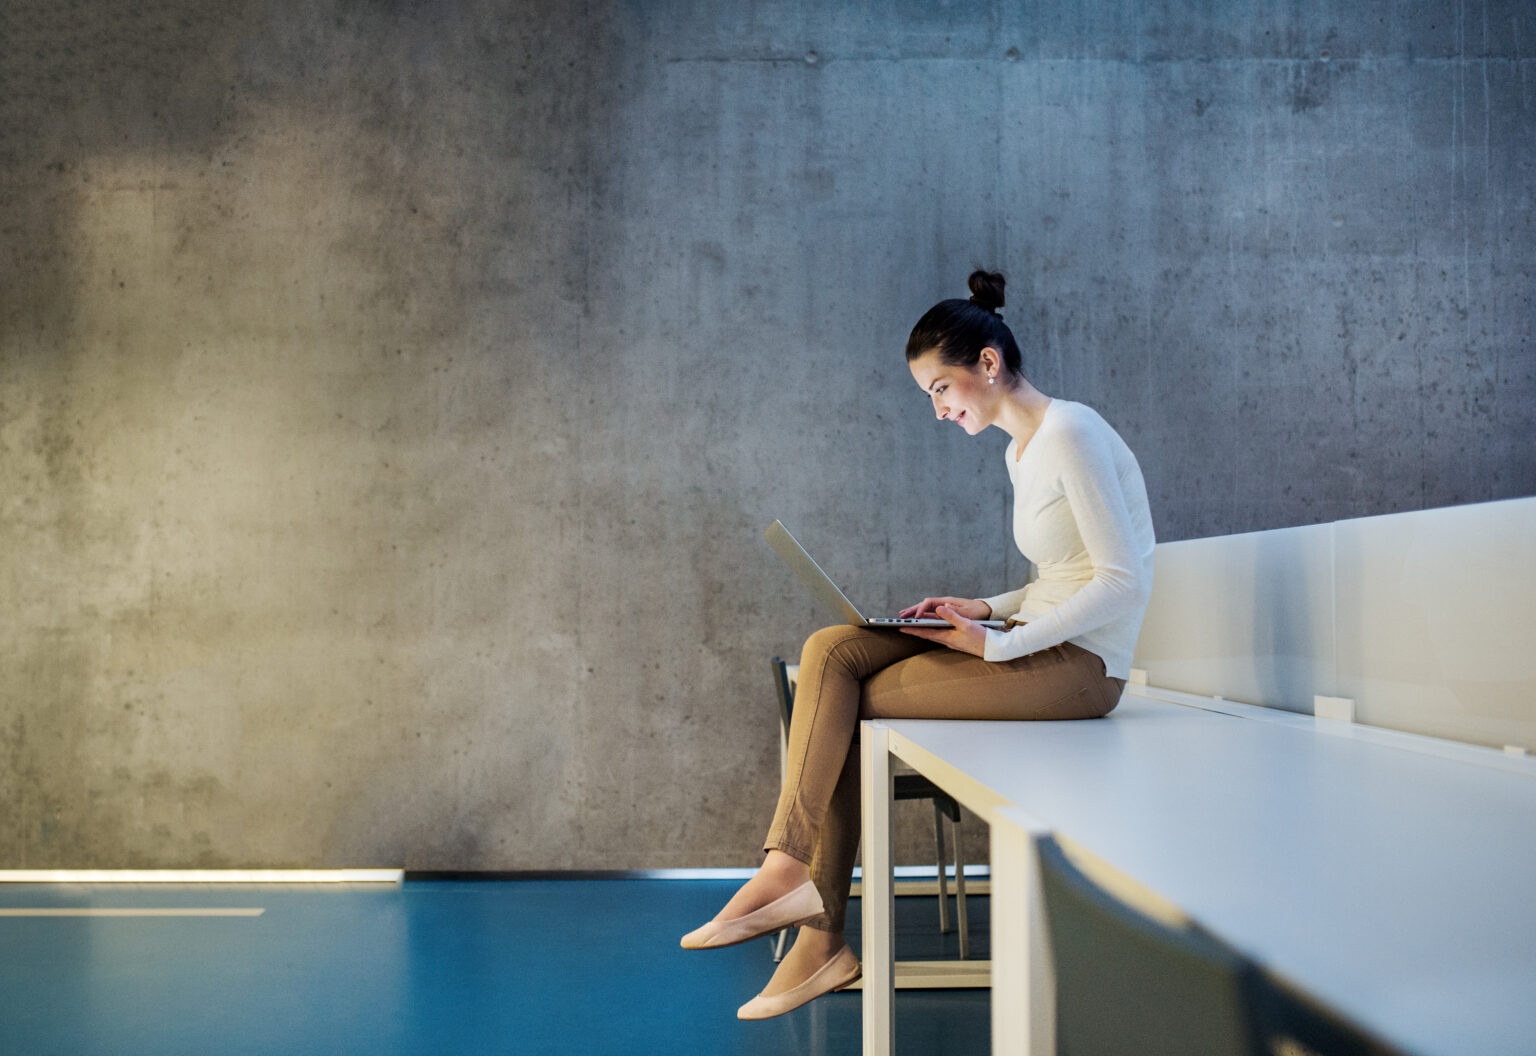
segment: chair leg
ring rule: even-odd
[[[939,907],[940,933],[948,933],[951,929],[949,920],[946,872],[946,856],[944,842],[943,814],[937,801],[934,800],[934,816]]]
[[[791,929],[785,928],[779,932],[773,941],[773,962],[777,964],[782,961],[785,951],[786,942]]]
[[[969,939],[964,866],[960,825],[958,818],[953,824],[952,834],[955,854],[956,875],[957,911],[959,938],[959,958],[964,960],[969,958]]]

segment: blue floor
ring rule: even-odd
[[[832,994],[775,1021],[740,1023],[734,1011],[760,989],[773,970],[767,939],[719,951],[683,952],[678,936],[712,916],[740,882],[617,879],[410,882],[400,887],[0,886],[0,907],[235,907],[264,909],[258,918],[0,918],[0,1053],[4,1056],[202,1056],[256,1054],[684,1053],[690,1056],[741,1053],[855,1054],[860,1051],[860,995]],[[897,994],[897,1052],[903,1056],[985,1053],[989,1047],[989,994],[985,991],[902,991]],[[906,960],[954,956],[956,937],[938,935],[934,899],[898,899],[897,956]],[[971,898],[973,956],[987,956],[987,899]]]

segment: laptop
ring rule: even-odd
[[[865,617],[781,523],[777,520],[765,530],[764,536],[776,553],[818,601],[849,623],[856,626],[876,628],[897,628],[906,626],[947,628],[953,625],[940,618]],[[983,627],[1005,628],[1005,621],[997,620],[979,621]]]

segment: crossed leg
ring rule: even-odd
[[[1101,660],[1070,643],[1011,661],[991,662],[894,631],[839,626],[813,633],[803,650],[783,788],[765,844],[765,865],[724,906],[715,920],[733,920],[766,906],[812,879],[821,898],[824,911],[804,927],[762,994],[769,997],[798,987],[841,950],[851,872],[859,841],[859,775],[857,729],[860,718],[1074,719],[1101,717],[1117,704],[1123,682],[1106,677]]]

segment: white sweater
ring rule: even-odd
[[[1010,660],[1069,641],[1101,657],[1108,676],[1128,679],[1131,659],[1151,593],[1155,539],[1144,480],[1135,457],[1119,435],[1097,412],[1082,404],[1054,398],[1018,460],[1016,442],[1009,443],[1005,461],[1015,490],[1014,535],[1020,551],[1035,567],[1029,583],[1023,588],[988,599],[993,617],[1024,625],[988,631],[984,657],[990,661]]]

